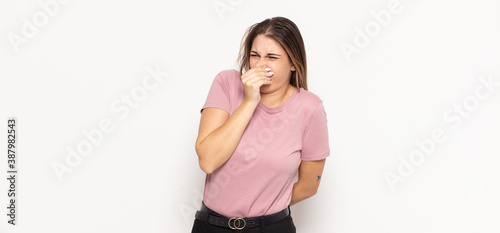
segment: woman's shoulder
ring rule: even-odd
[[[240,79],[240,75],[239,71],[238,71],[234,69],[226,69],[228,70],[223,70],[218,73],[216,77],[216,79],[220,79],[222,81],[229,82],[233,81],[238,80]]]
[[[304,117],[303,119],[310,119],[312,118],[310,117],[324,115],[325,111],[322,99],[317,95],[311,91],[305,90],[301,87],[300,90],[298,94],[299,98],[299,108],[302,113]]]
[[[300,88],[300,90],[298,93],[300,97],[301,102],[303,102],[306,106],[310,106],[311,108],[315,108],[319,105],[324,103],[323,102],[321,98],[317,95],[310,91]]]

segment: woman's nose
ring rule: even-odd
[[[257,63],[256,66],[260,67],[261,66],[266,65],[265,59],[261,58],[260,58]]]

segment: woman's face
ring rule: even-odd
[[[261,34],[256,37],[253,42],[250,54],[250,69],[256,67],[262,66],[270,69],[274,74],[272,77],[272,83],[269,85],[261,85],[261,92],[272,92],[281,88],[288,85],[290,80],[291,74],[295,69],[285,50],[278,42],[271,38]]]

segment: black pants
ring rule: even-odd
[[[281,220],[277,222],[264,226],[256,228],[245,228],[241,230],[234,230],[229,228],[225,228],[209,224],[209,223],[201,220],[195,219],[191,233],[296,233],[296,229],[292,218],[290,214],[288,216]]]

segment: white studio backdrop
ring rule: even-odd
[[[309,64],[309,89],[324,101],[329,126],[331,155],[328,159],[318,194],[292,207],[292,213],[298,232],[380,233],[499,232],[500,158],[500,2],[496,0],[442,1],[421,0],[285,1],[201,0],[196,1],[160,0],[86,1],[66,0],[4,1],[0,1],[0,94],[1,150],[0,233],[48,232],[57,233],[151,232],[191,232],[195,211],[200,206],[205,176],[199,168],[194,147],[202,107],[214,76],[222,70],[234,68],[241,39],[246,28],[269,17],[285,16],[297,24],[304,37]],[[9,116],[17,119],[17,157],[15,225],[9,224],[10,184],[8,171],[7,132]]]

